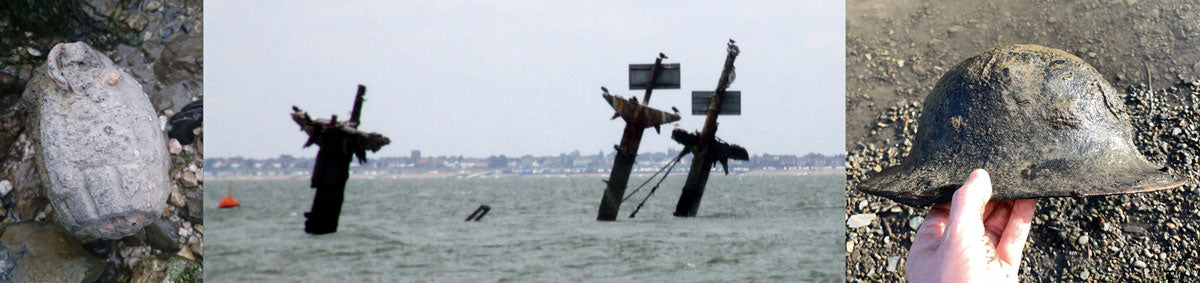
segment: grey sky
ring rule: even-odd
[[[742,52],[736,61],[737,79],[730,89],[743,91],[742,116],[721,116],[718,137],[744,146],[753,154],[839,153],[844,151],[844,1],[808,1],[367,1],[363,3],[283,1],[205,1],[205,152],[210,157],[273,157],[282,154],[314,156],[316,148],[301,149],[306,137],[289,118],[290,106],[296,105],[318,117],[348,117],[357,83],[368,86],[361,129],[383,133],[393,141],[375,156],[407,156],[410,150],[421,149],[424,155],[510,156],[609,151],[620,139],[624,122],[609,119],[613,112],[600,96],[602,84],[620,96],[642,95],[642,91],[628,91],[627,64],[652,62],[660,51],[671,57],[665,63],[682,63],[682,89],[656,90],[649,105],[669,111],[672,105],[690,114],[690,91],[715,89],[729,38],[736,39]],[[662,136],[648,129],[641,146],[642,153],[680,147],[668,137],[673,125],[664,125]],[[704,117],[687,115],[678,125],[689,130],[700,130]]]

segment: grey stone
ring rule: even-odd
[[[0,282],[13,282],[12,274],[14,273],[18,262],[22,260],[27,252],[27,250],[24,246],[17,248],[9,248],[0,243]]]
[[[176,186],[172,185],[170,195],[168,201],[169,204],[178,208],[182,208],[186,205],[186,201],[184,196],[180,189]]]
[[[7,226],[0,238],[0,245],[9,250],[23,250],[24,255],[16,262],[11,274],[11,282],[94,282],[101,274],[104,268],[103,260],[95,257],[85,251],[77,240],[61,227],[49,224],[27,221]]]
[[[185,196],[187,213],[180,215],[188,221],[194,223],[203,223],[203,196],[202,191],[195,189],[183,190]]]
[[[166,149],[166,141],[157,120],[156,113],[147,96],[133,77],[113,64],[108,57],[81,42],[55,45],[50,51],[46,63],[38,68],[26,88],[24,98],[32,103],[35,158],[48,197],[61,225],[84,241],[99,238],[115,239],[134,234],[160,214],[169,194],[169,156]]]
[[[203,275],[203,267],[197,262],[178,256],[172,256],[168,258],[156,257],[148,258],[140,262],[133,270],[131,282],[201,282]]]
[[[910,228],[914,231],[917,231],[922,224],[924,220],[925,219],[921,216],[916,216],[911,219],[910,219],[908,223]]]
[[[872,213],[865,214],[857,214],[849,217],[847,221],[847,227],[852,228],[858,228],[868,226],[875,218],[876,220],[876,215]]]
[[[180,250],[179,241],[178,229],[176,225],[168,219],[160,217],[155,220],[154,223],[145,227],[146,237],[146,241],[151,246],[159,250],[165,251],[170,253],[174,253]]]
[[[151,1],[146,4],[145,9],[148,11],[156,11],[162,6],[161,2],[157,1]]]

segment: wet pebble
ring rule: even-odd
[[[873,213],[867,213],[865,214],[857,214],[849,217],[847,221],[847,227],[852,228],[857,228],[864,227],[870,225],[872,221],[876,219],[877,216]]]
[[[182,150],[182,146],[178,140],[174,138],[171,138],[168,142],[168,150],[170,154],[179,154]]]
[[[887,269],[885,269],[889,272],[895,272],[899,263],[901,257],[897,256],[891,256],[887,258]]]
[[[5,196],[9,194],[12,191],[13,187],[11,183],[7,180],[0,180],[0,196]]]
[[[914,217],[908,221],[908,225],[913,231],[917,231],[920,227],[924,221],[924,217],[920,216],[916,216]]]
[[[172,185],[171,187],[171,191],[170,195],[168,199],[168,203],[175,207],[184,207],[186,204],[186,199],[181,191],[178,186]]]
[[[153,223],[145,228],[146,240],[152,247],[170,253],[175,253],[180,249],[179,244],[179,237],[174,223],[168,219],[160,217]]]
[[[197,178],[196,173],[192,171],[187,171],[182,173],[180,180],[181,185],[187,188],[196,188],[199,184]]]
[[[162,5],[162,3],[158,1],[148,1],[145,7],[146,12],[147,11],[157,11]]]

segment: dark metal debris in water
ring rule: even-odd
[[[350,121],[339,122],[335,114],[329,120],[321,119],[313,119],[305,112],[293,106],[292,118],[309,137],[304,147],[316,144],[320,147],[315,163],[310,186],[317,190],[311,211],[304,214],[307,219],[305,223],[305,232],[313,234],[326,234],[336,232],[344,195],[345,184],[349,177],[349,167],[353,158],[357,157],[360,163],[366,162],[366,151],[374,152],[390,143],[390,139],[377,133],[364,132],[357,129],[366,87],[359,84]]]
[[[613,119],[621,117],[626,123],[620,144],[615,146],[616,154],[609,179],[605,181],[606,187],[599,209],[597,220],[602,221],[614,221],[618,215],[620,206],[625,195],[628,180],[634,165],[642,136],[646,127],[654,127],[657,133],[661,124],[677,121],[681,118],[676,114],[669,113],[646,106],[649,103],[653,89],[679,88],[679,77],[659,77],[664,70],[662,60],[667,56],[661,54],[650,68],[644,83],[645,93],[641,104],[637,101],[636,97],[628,99],[609,94],[607,88],[602,87],[602,97],[611,105],[615,112]],[[633,83],[642,71],[640,65],[631,65],[630,69],[631,89],[637,87]],[[678,64],[673,64],[675,70],[678,71]]]
[[[711,97],[709,102],[704,125],[698,136],[681,130],[673,132],[673,138],[685,146],[684,150],[693,152],[693,160],[679,200],[674,215],[678,217],[694,217],[697,213],[706,185],[708,177],[714,163],[720,162],[728,175],[727,161],[731,158],[737,160],[748,160],[749,156],[745,149],[740,146],[726,143],[716,138],[716,132],[718,127],[717,120],[718,115],[723,114],[723,107],[729,104],[723,102],[727,95],[727,88],[735,80],[734,62],[741,51],[731,38],[727,46],[727,55],[717,88]],[[740,103],[738,108],[740,113]]]
[[[468,216],[465,221],[469,222],[470,221],[474,221],[479,222],[491,209],[491,207],[487,205],[481,205]]]
[[[1161,167],[1146,161],[1133,144],[1131,130],[1121,97],[1098,72],[1082,60],[1063,51],[1034,45],[1012,45],[994,49],[963,61],[945,74],[925,101],[913,150],[899,165],[886,169],[859,184],[858,190],[915,206],[947,201],[973,169],[987,169],[993,180],[993,200],[1051,197],[1082,197],[1143,192],[1174,188],[1187,183],[1162,171]]]

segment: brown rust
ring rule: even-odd
[[[1063,51],[1034,45],[1012,45],[994,49],[963,61],[945,74],[925,101],[913,150],[900,164],[876,174],[859,185],[859,190],[911,205],[923,205],[950,200],[951,195],[975,168],[988,169],[993,181],[993,200],[1051,197],[1083,197],[1153,191],[1177,187],[1187,182],[1169,175],[1143,157],[1132,142],[1132,133],[1122,104],[1117,103],[1116,93],[1095,69],[1082,60]]]

